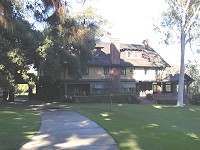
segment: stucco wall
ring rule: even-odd
[[[155,69],[152,69],[150,68],[146,70],[146,75],[145,73],[145,69],[143,68],[137,68],[131,67],[127,67],[126,70],[126,75],[120,75],[120,78],[123,79],[134,79],[138,81],[155,81],[156,79],[156,73]],[[89,68],[89,75],[83,75],[82,79],[84,80],[85,79],[92,79],[90,80],[95,79],[103,79],[107,76],[109,75],[104,75],[104,68],[100,66],[92,66],[90,67]],[[71,79],[68,75],[68,73],[66,69],[65,78],[66,80]],[[61,73],[61,79],[64,79],[64,73]],[[111,69],[110,70],[111,72]]]

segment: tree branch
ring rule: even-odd
[[[185,13],[189,7],[190,1],[191,0],[188,0],[186,6],[185,7],[185,11],[184,9]]]
[[[200,8],[200,4],[199,4],[195,12],[194,13],[194,14],[191,20],[190,21],[189,25],[188,25],[186,30],[185,33],[187,34],[189,31],[195,19],[199,12]]]

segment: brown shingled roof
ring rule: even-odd
[[[141,51],[142,55],[142,58],[140,59],[135,59],[125,60],[122,58],[120,58],[120,62],[119,66],[123,66],[146,67],[159,67],[164,68],[171,65],[164,61],[164,60],[156,51],[149,46],[140,45],[136,44],[126,44],[120,43],[120,52],[122,53],[126,51]],[[108,66],[113,66],[113,65],[110,60],[110,43],[102,42],[96,44],[96,47],[101,48],[101,51],[97,50],[94,50],[92,59],[88,62],[89,65]]]

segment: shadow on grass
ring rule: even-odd
[[[120,146],[121,149],[133,150],[165,150],[174,149],[178,150],[199,149],[200,145],[200,134],[199,130],[200,118],[200,110],[198,106],[188,106],[183,108],[179,108],[171,106],[165,105],[142,105],[114,104],[112,113],[109,113],[108,104],[98,104],[89,105],[73,105],[72,109],[79,112],[98,123],[101,126],[113,136]]]
[[[19,147],[28,141],[36,134],[39,129],[41,122],[39,115],[35,112],[28,110],[28,106],[20,103],[15,103],[1,102],[0,105],[0,110],[1,108],[0,115],[0,130],[0,149],[19,149]]]

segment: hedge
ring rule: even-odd
[[[171,105],[176,105],[177,104],[177,100],[156,100],[157,105],[158,104]]]
[[[67,102],[82,103],[110,103],[110,99],[110,95],[93,95],[89,96],[75,96],[71,98],[73,99],[68,99]],[[111,96],[112,100],[112,103],[140,103],[139,99],[138,101],[138,96],[135,94],[114,94]]]

